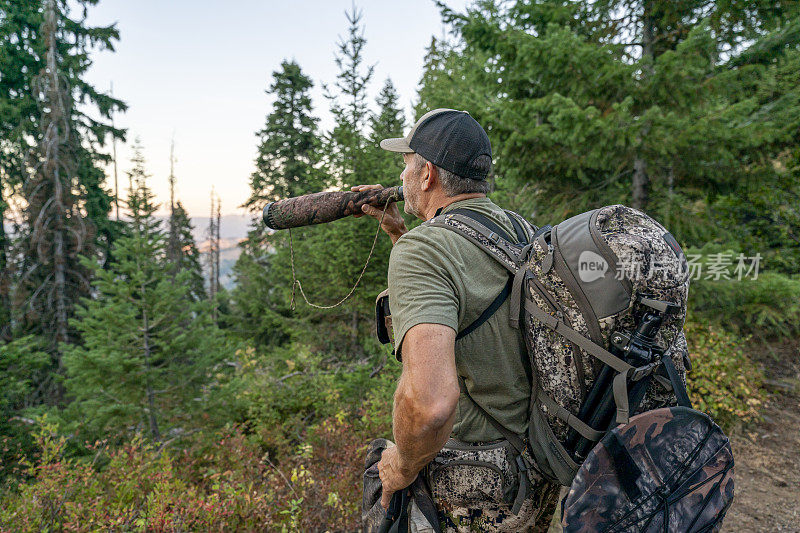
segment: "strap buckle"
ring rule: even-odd
[[[645,377],[651,375],[662,363],[661,357],[658,359],[644,366],[634,368],[631,372],[630,377],[631,381],[634,382],[639,381]]]

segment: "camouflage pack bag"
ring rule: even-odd
[[[687,261],[676,240],[662,225],[640,211],[621,205],[611,205],[580,214],[552,227],[532,228],[521,216],[509,213],[513,224],[525,224],[533,238],[528,242],[510,242],[485,219],[463,208],[434,217],[425,224],[452,229],[474,243],[506,268],[513,280],[510,298],[512,326],[520,328],[527,345],[533,380],[527,441],[536,469],[548,479],[569,487],[586,455],[616,424],[627,424],[631,415],[678,404],[690,406],[685,389],[685,373],[690,364],[683,328],[688,295],[689,277]],[[472,400],[496,428],[509,440],[514,437]]]
[[[653,410],[632,417],[628,424],[613,429],[592,449],[575,478],[562,506],[562,522],[565,533],[621,532],[696,532],[717,531],[733,499],[734,486],[732,449],[728,440],[717,425],[705,414],[682,406]],[[647,476],[641,471],[647,468]]]
[[[525,468],[525,462],[533,463],[527,449],[519,460],[515,447],[506,439],[484,443],[466,443],[450,438],[426,469],[425,474],[445,531],[492,531],[501,532],[534,531],[546,531],[555,509],[559,487],[547,481],[533,469]],[[530,489],[525,494],[518,490],[522,482]],[[523,496],[523,500],[517,501],[518,496]]]

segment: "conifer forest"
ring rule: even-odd
[[[695,407],[713,416],[731,437],[736,460],[736,497],[722,531],[800,531],[800,181],[800,4],[794,0],[474,0],[463,10],[436,3],[444,32],[428,41],[412,115],[391,79],[376,79],[364,31],[370,4],[350,6],[335,23],[341,36],[323,52],[339,71],[334,80],[314,80],[291,55],[263,75],[271,104],[258,132],[248,198],[224,198],[245,208],[253,218],[228,285],[220,283],[220,200],[213,198],[209,246],[196,242],[191,216],[178,194],[156,200],[148,155],[135,132],[116,127],[113,118],[127,111],[126,95],[86,81],[93,55],[126,39],[116,26],[91,26],[85,14],[104,0],[0,0],[0,531],[357,531],[361,523],[361,487],[366,444],[375,437],[392,438],[392,397],[402,366],[375,335],[375,296],[386,288],[391,242],[374,221],[368,216],[273,232],[260,219],[265,204],[282,198],[364,184],[398,185],[403,159],[378,147],[380,139],[404,136],[419,117],[436,107],[468,110],[490,135],[494,159],[489,198],[541,227],[606,204],[624,204],[646,212],[671,230],[697,272],[691,283],[686,331],[692,363],[687,385]],[[129,169],[115,178],[111,170],[115,141],[133,146]],[[322,127],[317,108],[329,110],[333,125]],[[312,102],[312,89],[325,83],[325,100]],[[336,305],[359,282],[350,299]]]

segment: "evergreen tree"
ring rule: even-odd
[[[57,43],[58,20],[56,3],[51,0],[46,3],[41,33],[46,43],[46,65],[35,79],[34,88],[38,96],[41,116],[37,158],[32,176],[25,184],[27,231],[22,242],[24,254],[23,270],[19,285],[27,290],[23,304],[27,318],[47,338],[56,370],[61,371],[61,355],[58,345],[74,340],[68,320],[79,297],[88,294],[88,267],[79,263],[78,254],[93,255],[91,228],[85,222],[81,211],[80,198],[76,195],[78,162],[73,155],[80,145],[80,138],[71,125],[72,101],[66,79],[59,74],[59,57]],[[46,399],[51,401],[60,399],[60,388],[53,382],[47,388]]]
[[[371,181],[379,183],[384,186],[395,186],[403,184],[400,176],[404,168],[403,158],[398,154],[381,149],[379,145],[380,141],[387,138],[405,136],[405,115],[399,103],[399,96],[391,80],[387,78],[375,101],[376,111],[369,116],[369,132],[367,148],[363,156],[372,170],[373,177]],[[358,290],[359,306],[367,313],[373,313],[374,297],[385,288],[389,257],[391,250],[391,241],[381,231],[372,257]],[[367,240],[366,245],[371,245],[377,223],[373,219],[365,217],[358,219]],[[410,226],[415,222],[407,216],[406,225]]]
[[[33,453],[34,447],[29,435],[33,415],[26,412],[33,406],[32,400],[37,397],[36,390],[37,384],[43,381],[50,366],[50,358],[41,339],[29,334],[9,342],[0,341],[0,444],[0,483],[12,472],[21,458]]]
[[[735,238],[738,250],[750,256],[760,253],[764,259],[764,268],[793,275],[800,271],[800,146],[800,48],[800,13],[758,40],[734,60],[736,70],[745,70],[742,74],[753,81],[752,73],[760,73],[755,94],[757,109],[750,119],[760,121],[765,127],[760,128],[762,136],[753,143],[760,148],[760,154],[748,159],[747,177],[737,182],[735,188],[725,195],[721,195],[713,205],[715,220]]]
[[[468,108],[486,128],[493,142],[500,189],[508,203],[534,217],[537,223],[552,222],[600,203],[624,202],[654,213],[689,242],[702,243],[717,233],[705,206],[752,178],[750,162],[763,161],[777,121],[788,119],[792,114],[777,115],[771,103],[758,101],[754,88],[769,77],[766,69],[747,62],[738,65],[735,59],[773,27],[783,27],[789,16],[790,3],[754,2],[743,9],[744,4],[634,0],[627,1],[573,2],[555,0],[530,3],[479,2],[464,15],[443,9],[445,20],[452,22],[460,40],[449,49],[432,49],[423,79],[434,83],[421,91],[423,108],[439,106],[448,98],[476,106]],[[689,205],[697,206],[691,217],[677,217]],[[773,48],[778,59],[789,48]]]
[[[402,160],[397,154],[380,149],[379,145],[380,141],[386,138],[404,136],[405,119],[404,114],[399,104],[399,96],[391,80],[387,78],[376,100],[377,113],[372,114],[369,120],[370,130],[369,145],[377,156],[377,160],[371,164],[387,177],[378,179],[385,180],[384,185],[396,184],[404,167]]]
[[[31,48],[34,39],[24,38],[35,28],[36,33],[41,23],[38,3],[13,0],[1,0],[0,5],[0,48],[3,52],[0,56],[0,116],[0,340],[11,341],[11,295],[13,258],[11,254],[11,237],[5,230],[10,196],[19,193],[20,187],[26,176],[25,158],[31,147],[30,140],[37,131],[37,106],[31,86],[33,75],[41,70],[41,62]]]
[[[98,92],[83,79],[91,63],[89,53],[96,48],[112,48],[119,34],[114,26],[90,28],[83,19],[71,19],[70,7],[86,8],[97,2],[85,0],[69,4],[60,0],[38,2],[3,0],[0,4],[0,95],[0,218],[5,222],[9,195],[20,195],[25,209],[14,243],[0,229],[0,320],[5,338],[30,333],[45,335],[53,355],[54,369],[59,367],[58,343],[70,339],[71,333],[67,323],[75,302],[88,286],[87,273],[75,259],[79,252],[105,261],[109,245],[118,231],[108,220],[110,197],[102,185],[104,175],[97,165],[104,157],[99,151],[107,135],[122,136],[122,132],[103,123],[113,110],[124,109],[123,103]],[[53,387],[39,387],[51,401],[55,399]]]
[[[251,238],[241,243],[242,251],[233,269],[233,275],[236,282],[231,294],[233,309],[233,317],[228,327],[237,335],[261,347],[272,347],[280,345],[289,340],[298,329],[296,320],[290,306],[292,277],[287,249],[273,247],[272,244],[262,243],[252,238],[254,232],[251,232]]]
[[[342,220],[331,224],[291,230],[273,233],[262,244],[251,236],[236,266],[237,284],[234,294],[237,311],[245,315],[238,322],[246,336],[267,344],[280,343],[293,338],[308,344],[313,350],[331,352],[344,359],[359,357],[363,351],[360,343],[371,333],[374,296],[385,287],[385,272],[391,242],[381,233],[369,266],[352,298],[343,304],[330,309],[320,309],[306,305],[299,288],[292,294],[293,271],[302,284],[303,292],[313,304],[328,306],[335,304],[347,294],[358,279],[376,233],[377,225],[369,218]],[[364,39],[361,12],[355,9],[346,14],[349,25],[347,36],[339,40],[336,62],[340,70],[333,88],[326,90],[335,122],[332,131],[323,140],[324,164],[328,186],[340,189],[363,183],[397,184],[402,162],[379,150],[377,143],[384,137],[401,135],[404,122],[394,87],[388,80],[378,99],[379,113],[371,115],[367,102],[367,89],[374,69],[363,64]],[[320,191],[324,184],[316,183],[312,189],[298,190],[295,194]],[[293,298],[299,312],[293,313],[288,304]],[[270,182],[262,182],[261,187],[266,190]]]
[[[73,323],[83,339],[83,344],[67,347],[65,361],[67,372],[66,386],[73,403],[67,411],[91,436],[133,430],[157,441],[185,431],[200,403],[193,400],[202,396],[200,388],[212,363],[220,356],[223,342],[221,334],[210,321],[207,304],[195,302],[191,290],[191,272],[183,269],[172,279],[166,254],[166,236],[154,214],[156,208],[151,191],[147,188],[143,154],[138,143],[134,146],[133,169],[128,173],[131,185],[128,201],[127,235],[116,242],[113,251],[113,264],[109,270],[101,270],[92,261],[85,259],[83,264],[94,269],[96,277],[93,286],[97,298],[84,300]]]
[[[271,112],[267,117],[265,127],[258,133],[260,140],[256,162],[256,170],[251,177],[251,194],[243,206],[255,214],[254,221],[234,269],[236,284],[232,294],[236,318],[230,325],[241,334],[263,345],[277,344],[287,339],[291,328],[291,311],[289,307],[292,282],[288,232],[277,232],[267,235],[260,213],[264,203],[286,197],[321,191],[325,185],[324,175],[320,168],[318,119],[313,116],[310,93],[313,83],[296,62],[284,60],[280,69],[273,72],[273,80],[267,92],[275,98]],[[310,244],[306,238],[313,228],[302,228],[291,231],[297,257],[310,255]]]
[[[299,65],[294,61],[283,60],[279,71],[273,71],[273,81],[266,93],[275,97],[272,111],[267,117],[265,127],[258,132],[259,140],[258,154],[256,160],[256,170],[250,178],[251,194],[243,206],[252,211],[259,211],[266,202],[321,190],[323,183],[316,168],[319,158],[318,153],[317,118],[312,115],[312,103],[309,91],[313,86],[312,80],[303,73]]]
[[[354,185],[374,183],[383,177],[372,165],[368,153],[367,127],[370,115],[367,103],[367,90],[375,67],[364,65],[363,51],[366,44],[362,22],[363,13],[354,6],[345,16],[349,24],[347,36],[339,39],[335,61],[340,70],[333,89],[326,92],[331,104],[330,110],[334,118],[334,127],[324,140],[325,165],[329,179],[328,186],[344,190]],[[312,256],[308,256],[307,263],[298,269],[309,299],[318,304],[332,305],[345,296],[356,282],[369,253],[375,232],[375,225],[365,218],[357,219],[350,218],[316,228],[310,234]],[[371,315],[367,302],[375,300],[372,289],[362,284],[350,300],[338,307],[313,314],[327,333],[328,348],[342,356],[347,354],[354,358],[361,353],[359,338],[368,331],[367,317]],[[308,272],[315,272],[313,285],[309,277]],[[376,250],[375,256],[380,257],[384,251]]]
[[[81,195],[85,198],[87,217],[96,228],[95,237],[100,248],[106,251],[115,233],[114,225],[107,223],[107,206],[110,196],[102,185],[104,174],[95,164],[108,158],[99,151],[108,134],[122,139],[123,132],[104,123],[114,111],[127,109],[124,103],[98,91],[85,81],[85,73],[92,64],[88,54],[95,49],[113,49],[113,43],[120,37],[115,26],[93,27],[86,25],[85,18],[73,19],[70,15],[75,6],[85,10],[98,0],[80,0],[69,4],[61,0],[52,2],[21,0],[1,0],[0,7],[0,70],[3,74],[0,84],[0,187],[2,198],[11,193],[19,193],[19,186],[27,179],[31,153],[42,130],[40,108],[35,87],[40,72],[46,68],[48,37],[43,34],[45,15],[52,11],[55,16],[53,32],[55,39],[56,67],[67,91],[65,95],[71,102],[80,101],[84,106],[67,105],[70,115],[66,117],[83,142],[75,148],[73,156],[77,163]],[[0,261],[10,245],[9,240],[0,238]],[[0,200],[1,215],[5,214],[6,203]]]
[[[201,261],[201,255],[197,247],[193,234],[193,227],[187,212],[180,201],[176,201],[172,216],[172,227],[178,247],[177,255],[172,261],[173,274],[184,271],[188,272],[189,285],[191,295],[197,302],[206,298]]]
[[[335,123],[334,128],[326,140],[327,165],[330,177],[329,185],[342,188],[365,183],[367,179],[372,177],[368,165],[364,164],[363,156],[367,140],[364,132],[369,116],[367,101],[367,88],[372,78],[374,66],[363,66],[363,50],[366,44],[362,22],[363,13],[354,6],[351,11],[344,13],[349,24],[347,39],[341,37],[338,43],[335,61],[340,70],[335,83],[335,92],[326,94],[331,103],[331,110]]]

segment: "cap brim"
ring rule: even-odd
[[[380,147],[385,150],[393,152],[408,153],[413,153],[414,151],[409,145],[405,138],[388,138],[390,139],[385,139],[380,142]]]

